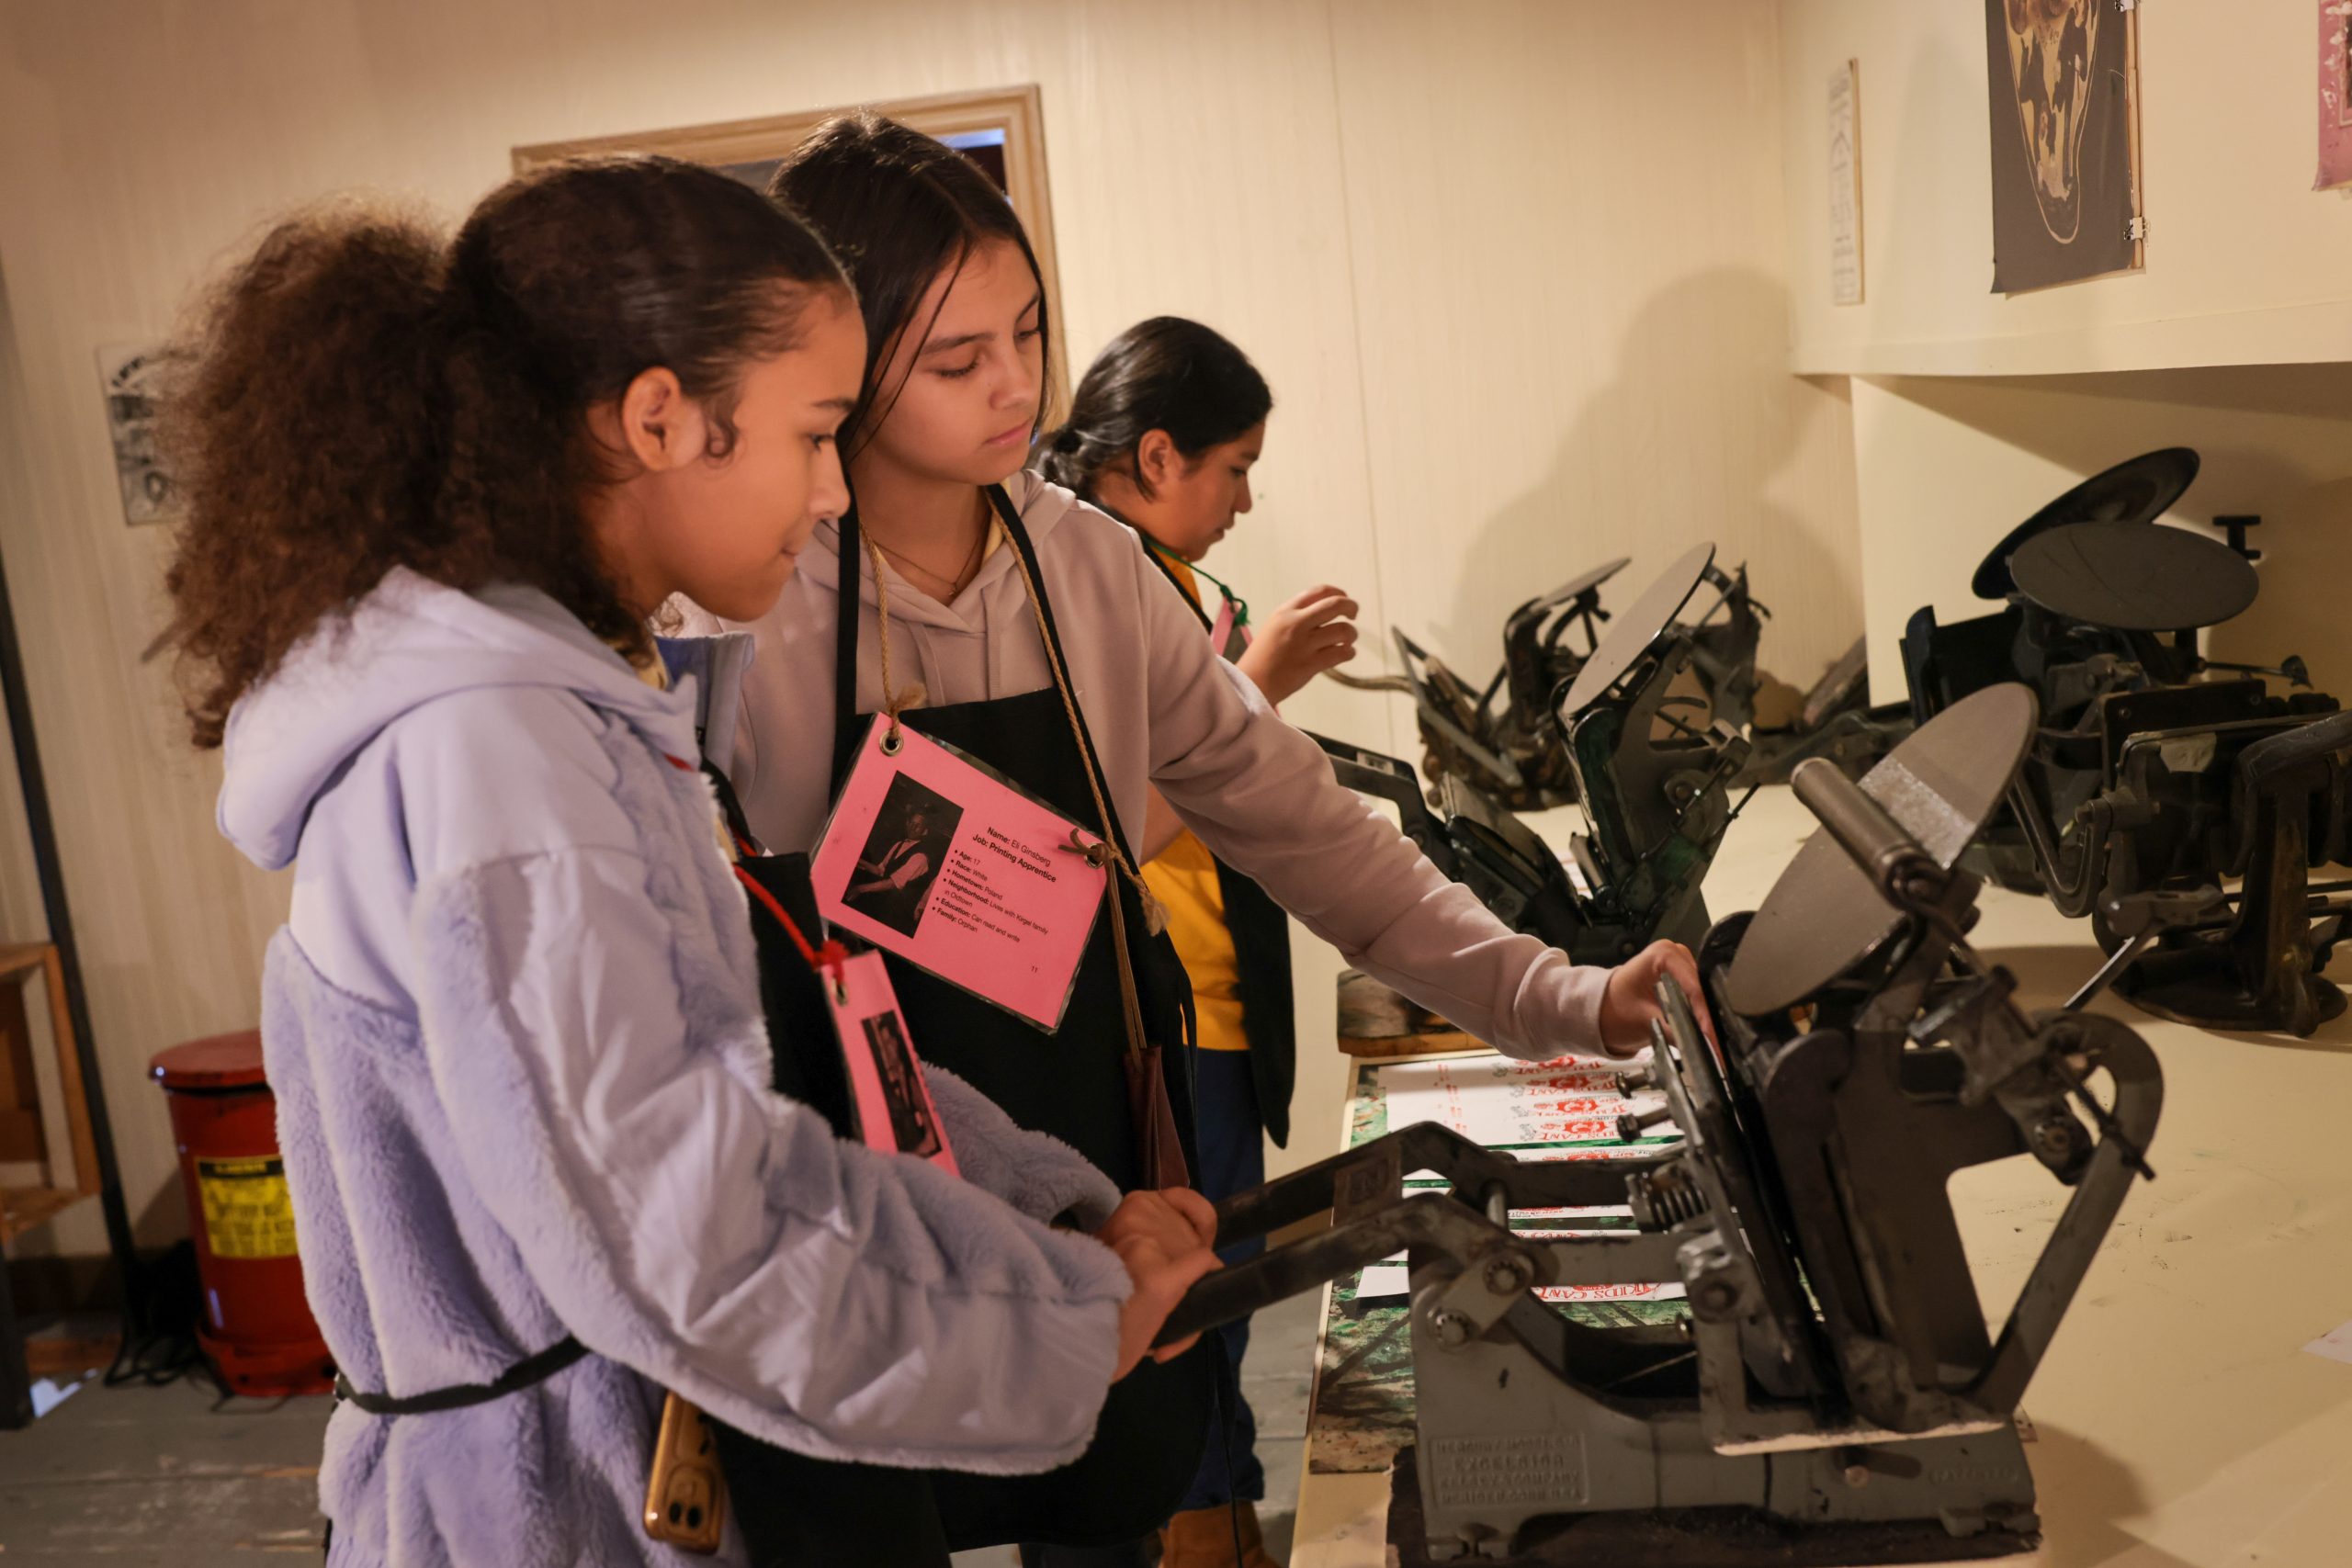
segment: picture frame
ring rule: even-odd
[[[160,343],[98,344],[96,356],[123,518],[130,526],[172,522],[183,510],[180,491],[170,472],[161,446],[160,428],[170,356],[168,346]]]
[[[1831,299],[1838,306],[1860,305],[1865,298],[1859,97],[1859,61],[1850,58],[1832,73],[1828,85],[1828,135]]]
[[[2319,62],[2316,105],[2318,130],[2316,190],[2328,190],[2352,186],[2352,0],[2317,0]]]
[[[1059,287],[1040,89],[1028,85],[803,110],[759,118],[544,142],[516,147],[512,155],[515,174],[569,156],[633,152],[666,155],[718,167],[763,190],[777,164],[811,131],[829,118],[863,108],[888,117],[966,152],[1002,188],[1028,234],[1042,276],[1051,333],[1053,393],[1045,415],[1049,424],[1059,412],[1054,405],[1069,389],[1066,322]]]
[[[2010,295],[2142,270],[2145,264],[2138,83],[2137,13],[2103,0],[1985,0],[1994,277],[1993,292]]]

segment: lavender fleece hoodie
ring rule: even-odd
[[[822,1457],[1006,1473],[1049,1470],[1084,1450],[1111,1374],[1125,1272],[1107,1247],[1040,1223],[1070,1209],[1099,1218],[1116,1193],[1065,1145],[1022,1130],[953,1077],[933,1070],[933,1088],[967,1179],[840,1142],[818,1112],[775,1094],[743,898],[719,849],[705,781],[667,760],[695,755],[697,694],[733,683],[741,643],[706,646],[675,692],[654,691],[549,598],[522,588],[464,594],[396,570],[340,625],[314,634],[232,714],[220,827],[257,864],[296,867],[291,915],[267,953],[262,1028],[311,1302],[338,1365],[358,1387],[402,1395],[487,1381],[571,1332],[594,1353],[536,1388],[467,1410],[382,1418],[344,1405],[330,1421],[320,1485],[338,1568],[707,1562],[649,1541],[639,1522],[662,1387],[761,1438]],[[733,1530],[720,1562],[743,1561]]]

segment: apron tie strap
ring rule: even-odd
[[[334,1383],[337,1402],[349,1403],[368,1414],[384,1416],[435,1413],[487,1404],[540,1384],[586,1357],[590,1350],[573,1336],[568,1333],[549,1348],[513,1365],[489,1383],[452,1386],[402,1397],[358,1390],[339,1371]]]
[[[1086,851],[1091,860],[1098,847],[1102,856],[1095,863],[1112,866],[1135,888],[1144,912],[1148,932],[1154,937],[1165,931],[1168,917],[1165,908],[1114,842],[1112,814],[1091,764],[1081,768],[1102,829],[1102,841]],[[1056,688],[1083,757],[1088,754],[1084,727],[1066,675],[1057,641],[1046,624],[1040,593],[1023,552],[1016,551],[1014,558],[1037,619]],[[1113,905],[1118,903],[1114,888]]]
[[[902,691],[895,686],[891,674],[888,596],[883,559],[877,545],[869,533],[863,538],[874,569],[877,604],[877,628],[883,709],[888,728],[879,748],[886,756],[897,756],[903,743],[899,714],[904,708],[922,705],[927,694],[919,682]]]
[[[1140,1056],[1145,1049],[1146,1037],[1139,998],[1131,964],[1123,962],[1115,965],[1119,978],[1122,1006],[1131,1055]],[[1087,842],[1074,827],[1064,848],[1077,852],[1097,868],[1109,868],[1117,858],[1117,849],[1103,839]],[[1115,875],[1112,877],[1107,887],[1114,942],[1122,954],[1126,947],[1124,905]]]

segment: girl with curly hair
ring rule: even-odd
[[[797,220],[716,172],[667,160],[559,164],[493,191],[453,236],[362,208],[329,209],[278,224],[208,302],[175,413],[190,511],[168,579],[196,743],[226,750],[220,826],[259,865],[294,868],[291,915],[267,953],[262,1027],[309,1294],[342,1378],[319,1483],[336,1564],[673,1564],[690,1560],[651,1534],[643,1500],[665,1388],[780,1447],[832,1461],[1006,1473],[1047,1470],[1084,1451],[1109,1387],[1141,1359],[1175,1297],[1207,1267],[1195,1199],[1127,1202],[1062,1144],[1020,1130],[944,1072],[930,1086],[967,1178],[845,1141],[822,1109],[774,1091],[812,1042],[772,1032],[762,1007],[763,956],[695,752],[707,694],[730,679],[724,644],[675,651],[695,675],[673,682],[646,617],[674,592],[755,620],[776,602],[819,523],[847,502],[833,437],[859,393],[865,339],[851,288],[825,247]],[[816,1560],[944,1563],[937,1520],[863,1514],[852,1487],[796,1504],[883,1544]],[[730,1515],[720,1560],[748,1559]],[[1104,1220],[1099,1239],[1048,1224]]]

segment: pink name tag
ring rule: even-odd
[[[1211,648],[1222,658],[1234,662],[1250,647],[1253,639],[1250,628],[1245,626],[1237,628],[1235,602],[1228,597],[1221,597],[1218,611],[1210,632]]]
[[[823,987],[848,1070],[859,1141],[876,1149],[925,1158],[951,1174],[960,1175],[933,1102],[884,962],[878,952],[853,953],[842,966],[839,989],[828,971]]]
[[[1071,841],[1091,845],[1097,839],[956,749],[902,728],[895,754],[885,750],[888,722],[873,719],[813,857],[811,873],[820,909],[828,921],[1046,1030],[1057,1029],[1104,894],[1106,869],[1091,863]]]

